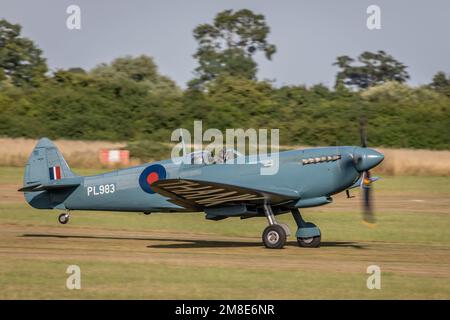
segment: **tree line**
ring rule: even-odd
[[[359,145],[358,120],[362,112],[368,120],[369,145],[376,146],[439,149],[450,149],[450,76],[442,72],[437,73],[428,85],[413,88],[405,83],[409,78],[406,66],[384,51],[364,52],[357,57],[339,56],[334,63],[338,70],[334,87],[330,88],[321,84],[311,86],[295,85],[276,87],[271,82],[258,79],[255,56],[260,54],[270,60],[276,53],[276,46],[267,41],[270,30],[263,16],[244,9],[236,11],[228,10],[218,13],[212,22],[198,25],[192,33],[199,46],[193,56],[199,61],[193,77],[184,91],[172,80],[160,73],[153,59],[146,55],[121,57],[87,71],[77,67],[49,72],[43,53],[33,41],[22,36],[20,26],[0,19],[0,135],[12,137],[27,137],[34,138],[45,136],[52,138],[126,140],[137,154],[157,153],[161,142],[170,142],[170,133],[179,126],[192,130],[193,120],[203,120],[203,128],[279,128],[281,145]]]

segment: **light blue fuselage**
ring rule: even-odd
[[[81,184],[54,208],[80,210],[130,211],[135,212],[169,211],[183,211],[184,208],[171,202],[167,198],[156,193],[150,194],[143,191],[139,184],[139,178],[144,169],[150,165],[157,164],[163,165],[167,173],[167,179],[183,178],[228,184],[268,192],[288,195],[303,200],[327,197],[345,190],[354,185],[360,176],[362,170],[357,170],[353,162],[355,152],[359,152],[360,147],[327,147],[288,151],[279,153],[279,163],[278,172],[273,175],[261,175],[261,168],[264,164],[257,162],[242,164],[174,164],[171,160],[167,160],[97,175],[84,177],[76,176],[65,180],[77,181]],[[304,164],[304,159],[319,158],[337,155],[341,158],[335,161],[318,161],[314,163]],[[26,193],[27,197],[31,195]]]

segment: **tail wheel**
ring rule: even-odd
[[[320,235],[318,236],[306,238],[297,238],[298,243],[300,247],[315,248],[319,247],[321,242],[321,237]]]
[[[67,213],[63,213],[59,215],[58,218],[59,223],[63,224],[67,224],[69,221],[69,217],[70,217]]]
[[[279,225],[275,224],[276,225],[271,225],[265,228],[265,229],[262,236],[262,240],[266,248],[273,249],[279,249],[283,248],[286,242],[287,235],[283,227]]]

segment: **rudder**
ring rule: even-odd
[[[42,138],[38,142],[31,154],[28,160],[24,176],[24,186],[25,186],[37,183],[47,183],[51,181],[75,176],[70,169],[61,153],[50,139],[46,138]]]

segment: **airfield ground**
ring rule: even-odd
[[[323,234],[322,247],[317,249],[299,248],[293,236],[284,250],[267,250],[261,245],[260,235],[266,224],[263,218],[243,220],[231,219],[215,222],[205,220],[202,214],[154,214],[147,216],[142,214],[91,212],[74,212],[68,225],[58,225],[56,211],[40,211],[30,208],[17,190],[21,184],[22,169],[3,167],[0,171],[0,299],[109,298],[161,299],[180,298],[207,299],[350,299],[406,299],[450,299],[450,177],[385,177],[374,186],[378,226],[370,229],[361,223],[358,190],[355,198],[347,199],[341,195],[335,197],[335,203],[322,207],[304,210],[304,218],[319,225]],[[81,267],[81,290],[66,289],[67,267],[75,264]],[[381,269],[381,290],[369,290],[366,286],[368,265],[378,265]],[[290,215],[278,217],[295,231],[295,225]],[[93,171],[79,170],[83,174]]]

